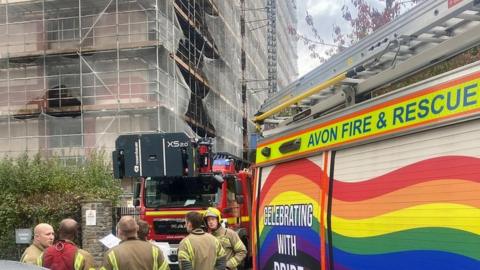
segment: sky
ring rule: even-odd
[[[307,8],[309,13],[313,18],[314,24],[320,35],[326,43],[333,43],[332,40],[333,25],[336,24],[340,26],[345,34],[351,29],[341,15],[342,13],[341,9],[344,4],[350,3],[350,0],[294,0],[297,8],[297,16],[298,20],[297,31],[302,34],[313,39],[313,34],[310,26],[308,26],[305,20],[306,12]],[[299,78],[321,64],[318,59],[313,59],[309,56],[310,52],[303,42],[299,40],[298,45],[298,64]],[[385,4],[384,1],[378,0],[368,0],[374,5],[380,6]]]

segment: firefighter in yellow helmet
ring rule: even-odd
[[[227,269],[235,270],[238,266],[245,258],[247,254],[247,250],[244,244],[241,240],[236,232],[228,228],[224,228],[221,224],[222,220],[220,211],[217,208],[209,207],[204,214],[204,218],[208,228],[208,231],[219,240],[223,247],[226,253],[226,257],[227,263],[226,265]]]

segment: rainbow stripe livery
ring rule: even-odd
[[[332,180],[330,187],[333,195],[330,201],[330,207],[320,208],[322,189],[321,177],[323,169],[310,159],[303,159],[274,166],[262,184],[262,195],[259,200],[258,235],[259,269],[281,269],[280,265],[292,265],[299,269],[317,269],[321,262],[321,250],[325,249],[327,254],[325,265],[327,270],[333,262],[333,269],[480,269],[480,158],[457,156],[444,156],[420,161],[373,178],[346,182],[339,179]],[[311,223],[308,210],[300,210],[303,205],[312,205]],[[321,245],[321,226],[325,229],[325,246]],[[286,205],[293,210],[296,205],[299,213],[287,211]],[[325,211],[325,219],[320,221],[321,210]],[[285,236],[296,237],[285,242]],[[327,220],[331,220],[330,227]]]

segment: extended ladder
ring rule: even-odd
[[[480,0],[431,0],[423,2],[396,19],[347,49],[292,83],[275,95],[267,99],[260,109],[254,121],[260,123],[288,107],[300,107],[304,110],[297,115],[282,122],[281,126],[295,121],[307,118],[317,113],[328,111],[340,104],[344,104],[346,99],[354,99],[356,95],[370,91],[378,87],[398,80],[421,69],[443,60],[480,43]]]

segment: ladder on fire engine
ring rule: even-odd
[[[348,101],[353,104],[355,96],[372,90],[376,88],[401,79],[418,71],[480,44],[480,0],[428,0],[417,5],[417,6],[341,53],[335,56],[266,100],[253,120],[258,123],[275,120],[272,116],[289,107],[299,107],[303,111],[292,117],[277,121],[282,126],[317,115],[330,110]]]

